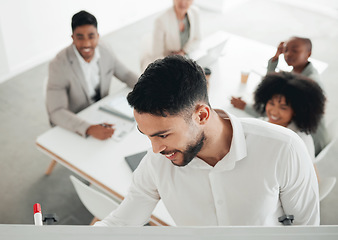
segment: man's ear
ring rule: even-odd
[[[199,104],[198,106],[197,104],[194,114],[194,118],[196,122],[200,125],[205,125],[208,121],[210,117],[211,111],[210,107],[208,105],[204,104]]]
[[[309,51],[308,54],[308,58],[311,56],[312,52],[313,51]]]

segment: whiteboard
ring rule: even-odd
[[[95,239],[106,240],[116,239],[121,240],[140,240],[144,239],[151,240],[167,240],[171,239],[180,240],[241,240],[249,240],[253,239],[258,240],[272,239],[273,240],[304,239],[311,240],[318,239],[323,240],[330,239],[338,239],[338,226],[319,226],[315,227],[311,226],[291,226],[269,227],[250,227],[246,226],[232,227],[103,227],[81,226],[45,226],[23,225],[0,225],[0,239],[5,239],[16,240],[20,239],[49,240],[69,239],[72,240],[91,240]]]

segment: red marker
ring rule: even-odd
[[[36,205],[35,203],[33,207],[34,211],[34,219],[35,225],[40,226],[44,225],[43,224],[42,222],[42,218],[41,205],[38,203],[36,203]]]

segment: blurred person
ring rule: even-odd
[[[309,60],[312,52],[312,41],[308,38],[292,37],[285,42],[281,42],[277,48],[276,54],[268,61],[268,68],[267,73],[274,72],[278,64],[280,55],[283,54],[285,61],[288,65],[293,67],[292,72],[300,74],[305,76],[315,81],[322,87],[319,74],[317,70]]]
[[[280,72],[278,73],[267,74],[257,88],[254,95],[255,102],[254,107],[256,111],[266,116],[267,121],[290,129],[297,133],[304,142],[313,161],[315,160],[315,152],[313,140],[310,134],[311,133],[315,132],[324,113],[326,98],[321,88],[316,82],[301,75],[284,72]]]
[[[281,42],[278,46],[275,54],[268,62],[267,73],[275,72],[279,61],[279,56],[283,53],[285,61],[288,65],[293,67],[291,72],[300,74],[313,80],[317,82],[323,90],[323,85],[321,82],[319,74],[317,70],[309,60],[312,52],[312,41],[308,38],[296,37],[292,37],[286,41]],[[311,133],[314,141],[315,147],[315,154],[317,155],[327,144],[329,140],[328,133],[326,128],[324,118],[319,124],[317,131]],[[243,110],[250,115],[257,117],[260,115],[254,110],[252,105],[248,104],[243,100],[239,97],[232,96],[231,100],[231,104],[236,108]]]
[[[102,98],[108,95],[111,80],[113,75],[125,83],[132,88],[137,81],[137,75],[126,68],[116,57],[109,48],[99,41],[99,34],[97,30],[97,20],[93,15],[85,11],[80,11],[73,16],[71,24],[72,30],[72,44],[61,51],[57,55],[49,64],[49,72],[46,96],[46,103],[49,119],[52,126],[57,125],[66,129],[74,132],[84,137],[89,136],[102,140],[109,138],[113,135],[114,131],[113,125],[108,123],[98,124],[93,125],[77,116],[76,114]]]
[[[155,20],[153,35],[153,55],[154,59],[162,58],[168,55],[174,54],[185,55],[198,48],[201,38],[201,30],[199,12],[196,7],[192,6],[193,0],[173,0],[173,7],[171,7]]]

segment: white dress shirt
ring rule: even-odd
[[[162,199],[164,204],[177,226],[216,226],[239,225],[263,225],[268,226],[281,225],[278,221],[278,217],[288,213],[294,215],[294,224],[301,225],[319,225],[319,212],[318,185],[312,162],[304,144],[297,134],[287,128],[267,123],[261,120],[249,118],[240,119],[228,114],[233,128],[233,136],[229,153],[213,167],[196,157],[185,167],[174,166],[168,159],[160,154],[154,154],[150,149],[134,173],[132,184],[126,197],[119,207],[102,221],[96,223],[95,226],[134,225],[142,225],[148,222],[150,216],[159,199]]]
[[[292,130],[298,134],[305,144],[306,148],[307,148],[309,153],[312,160],[313,161],[315,161],[315,148],[313,139],[311,135],[309,134],[304,133],[306,132],[301,132],[295,124],[296,123],[292,122],[286,127]]]
[[[315,160],[315,148],[313,139],[311,135],[309,134],[304,133],[306,132],[301,132],[298,128],[294,122],[290,122],[292,123],[288,124],[287,128],[295,132],[303,141],[308,151],[312,161],[314,162]],[[265,117],[261,119],[268,122],[270,120],[266,117]]]
[[[89,96],[93,98],[96,94],[96,89],[98,88],[100,80],[100,74],[98,62],[100,57],[99,49],[95,47],[95,52],[93,58],[90,62],[86,62],[80,54],[74,45],[73,44],[74,51],[77,58],[79,62],[85,78],[89,91]]]

